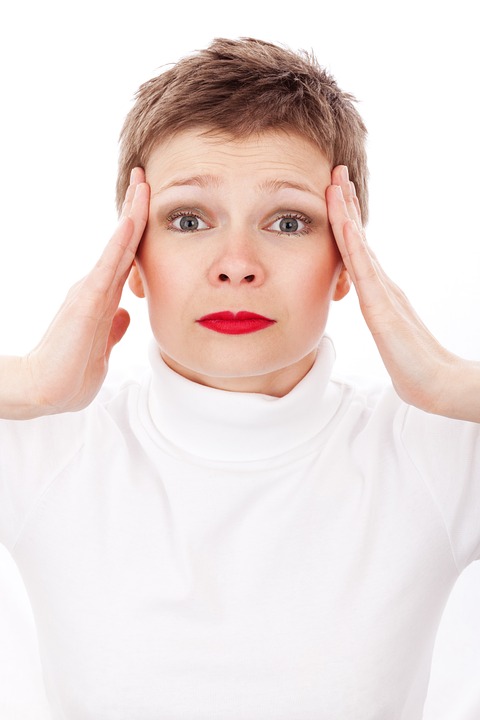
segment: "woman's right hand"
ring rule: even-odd
[[[119,307],[120,298],[148,219],[149,201],[149,187],[145,181],[144,170],[136,167],[132,172],[121,215],[119,225],[94,268],[69,291],[64,302],[38,346],[24,358],[0,358],[0,417],[22,419],[82,409],[90,403],[99,391],[107,372],[110,353],[114,345],[121,340],[130,322],[129,314]]]

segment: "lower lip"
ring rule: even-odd
[[[252,318],[248,319],[233,320],[225,319],[214,319],[198,321],[201,326],[219,333],[236,335],[239,334],[245,334],[259,331],[272,325],[276,321],[260,318]]]

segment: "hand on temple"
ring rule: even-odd
[[[480,423],[480,363],[464,360],[445,349],[428,330],[416,313],[405,295],[385,273],[376,257],[367,244],[363,228],[360,210],[353,183],[349,179],[346,166],[336,166],[332,173],[332,184],[327,190],[327,205],[331,226],[344,263],[357,292],[361,310],[397,392],[404,401],[428,412]]]
[[[25,357],[5,357],[0,359],[0,417],[15,419],[25,419],[48,414],[78,410],[88,405],[99,391],[107,372],[111,349],[124,336],[130,321],[127,311],[118,307],[123,289],[148,219],[149,189],[142,169],[136,167],[132,172],[118,227],[92,271],[70,289],[64,302],[38,346]]]

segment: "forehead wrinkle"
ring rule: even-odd
[[[211,187],[218,188],[222,183],[222,178],[218,176],[210,174],[202,174],[193,176],[178,178],[161,186],[154,194],[156,194],[172,187],[183,186],[195,186],[203,189]]]
[[[156,195],[172,187],[193,186],[205,189],[213,188],[218,189],[224,182],[223,177],[207,173],[193,176],[178,178],[160,187],[152,196]],[[264,180],[257,184],[256,189],[262,193],[267,193],[272,194],[284,189],[292,189],[311,194],[324,201],[322,194],[318,193],[307,184],[286,179],[271,179]]]
[[[257,188],[262,192],[270,193],[274,193],[284,189],[293,189],[312,194],[321,199],[325,199],[321,195],[314,190],[310,185],[290,180],[272,179],[267,179],[258,184]]]

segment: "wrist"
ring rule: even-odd
[[[42,406],[37,394],[29,362],[29,356],[2,356],[0,360],[0,418],[5,419],[22,420],[35,418],[49,413],[48,409]]]
[[[480,423],[480,363],[464,359],[450,353],[450,357],[446,370],[439,395],[437,405],[433,412],[451,418]]]

